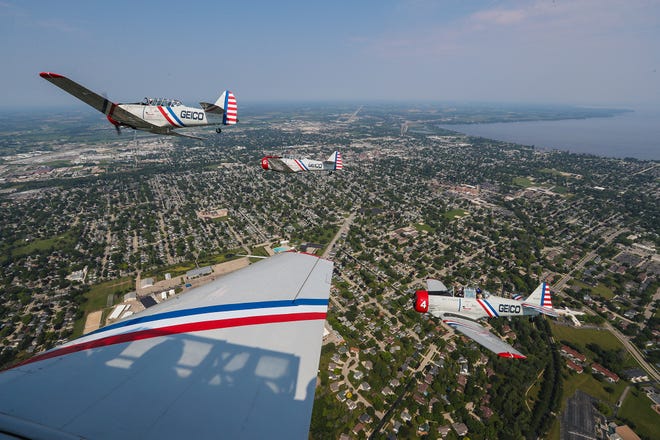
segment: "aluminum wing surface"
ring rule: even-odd
[[[285,253],[259,262],[141,312],[42,354],[0,374],[0,435],[20,438],[167,439],[195,438],[259,439],[268,438],[307,439],[332,273],[332,262],[305,254]]]
[[[523,354],[519,352],[498,337],[489,332],[486,328],[475,322],[467,319],[452,317],[443,317],[443,322],[472,339],[481,345],[497,354],[501,357],[515,358],[522,359],[526,358]]]
[[[40,76],[53,84],[99,111],[119,122],[134,128],[147,130],[158,129],[159,127],[146,121],[143,119],[130,113],[111,101],[62,75],[50,72],[41,72]]]
[[[448,291],[447,287],[441,281],[433,279],[427,279],[427,290],[430,292],[443,292]]]

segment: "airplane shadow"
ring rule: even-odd
[[[294,354],[262,349],[189,334],[164,336],[88,350],[23,366],[3,373],[0,378],[0,426],[4,417],[19,418],[91,438],[231,438],[307,438],[316,377],[308,381],[304,390],[299,388],[300,358]]]

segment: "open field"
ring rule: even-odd
[[[416,230],[420,232],[425,231],[429,233],[433,233],[436,231],[432,227],[426,224],[420,223],[416,223],[418,224],[413,225]]]
[[[29,255],[35,252],[43,251],[47,251],[53,248],[62,248],[69,244],[73,244],[77,240],[72,231],[67,231],[66,233],[53,237],[45,239],[39,239],[28,242],[14,243],[16,247],[12,250],[12,254],[15,256]]]
[[[590,372],[588,368],[582,374],[570,373],[563,383],[562,410],[565,409],[567,400],[579,389],[590,395],[611,405],[615,405],[618,399],[628,383],[622,380],[615,384],[611,384],[602,380],[596,379]],[[605,387],[613,389],[612,393],[608,392]]]
[[[635,426],[634,431],[639,434],[648,438],[657,438],[658,432],[658,426],[660,426],[660,415],[653,410],[651,406],[651,400],[643,393],[635,389],[631,389],[622,405],[619,412],[619,416],[634,422]]]
[[[512,183],[517,186],[522,186],[520,187],[526,188],[530,187],[534,184],[533,183],[529,178],[523,177],[517,177],[513,178]]]
[[[92,286],[91,290],[83,295],[88,300],[82,306],[83,316],[75,322],[72,338],[78,337],[82,334],[88,314],[94,311],[98,311],[107,307],[108,295],[126,292],[134,288],[135,283],[133,277],[125,277],[120,279],[105,282]]]
[[[453,209],[443,214],[444,217],[450,220],[454,219],[458,217],[462,217],[468,214],[468,212],[462,209]]]
[[[622,349],[624,348],[620,341],[613,335],[609,331],[605,330],[578,328],[556,324],[551,322],[552,333],[557,341],[565,340],[586,350],[586,345],[592,343],[596,344],[605,350]]]
[[[188,271],[197,267],[210,266],[239,258],[235,253],[241,253],[245,251],[234,249],[236,250],[231,250],[226,253],[209,255],[203,258],[198,260],[196,265],[193,261],[179,263],[143,273],[141,277],[142,279],[152,277],[155,282],[163,280],[166,273],[170,273],[172,278],[173,278],[183,275]]]
[[[615,296],[612,290],[607,287],[602,283],[598,283],[595,287],[590,286],[582,282],[573,279],[572,284],[580,288],[588,289],[591,293],[589,294],[592,296],[599,296],[605,299],[611,299]]]

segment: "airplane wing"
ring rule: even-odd
[[[332,272],[332,262],[305,254],[283,253],[235,272],[49,351],[42,353],[0,374],[0,438],[95,438],[159,439],[204,438],[253,439],[274,438],[307,438],[312,409],[324,322],[326,316]]]
[[[433,279],[427,279],[427,290],[430,292],[443,292],[448,291],[447,287],[441,281]]]
[[[145,129],[158,129],[159,127],[144,120],[119,107],[117,104],[77,83],[62,75],[50,72],[41,72],[40,76],[63,90],[84,102],[100,112],[119,122],[134,128]]]
[[[450,316],[452,317],[445,316],[442,321],[471,339],[502,357],[522,359],[527,358],[510,345],[491,333],[486,328],[475,322],[467,319]]]

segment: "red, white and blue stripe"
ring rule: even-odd
[[[294,159],[294,161],[302,171],[309,171],[309,169],[303,161],[304,160]]]
[[[233,125],[238,122],[237,111],[237,102],[235,97],[232,92],[226,90],[225,95],[223,122],[224,125]]]
[[[158,109],[162,115],[168,122],[168,123],[174,127],[185,127],[181,120],[177,117],[173,110],[169,107],[157,106]]]
[[[303,321],[325,320],[327,311],[328,299],[303,298],[294,301],[286,300],[218,305],[166,312],[135,318],[108,326],[20,363],[18,366],[90,349],[122,343],[176,334],[188,333],[253,325]]]
[[[547,307],[552,308],[551,297],[550,287],[548,284],[544,283],[543,284],[541,300],[541,304],[539,304],[543,307]]]
[[[476,299],[477,303],[485,310],[489,318],[490,317],[499,317],[499,315],[495,309],[487,300],[483,299]]]
[[[338,170],[343,169],[343,163],[342,159],[341,154],[340,152],[336,152],[335,165],[335,170]]]

